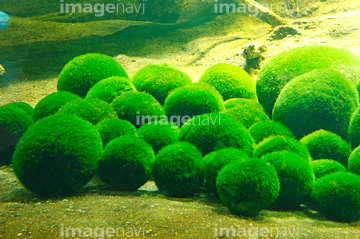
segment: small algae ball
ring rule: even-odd
[[[238,99],[237,104],[230,108],[223,111],[222,113],[230,116],[237,120],[238,122],[242,124],[247,128],[251,127],[254,124],[258,122],[264,121],[268,121],[271,119],[269,119],[261,105],[257,102],[253,100],[245,99]],[[226,106],[226,101],[225,103],[225,108]]]
[[[272,136],[286,136],[292,138],[296,138],[293,134],[287,127],[282,124],[278,122],[272,121],[263,121],[256,123],[249,128],[249,132],[252,137],[255,141],[256,144],[258,144],[265,139]]]
[[[273,57],[261,68],[256,81],[256,92],[259,101],[263,106],[268,115],[271,115],[275,102],[284,86],[293,79],[303,74],[311,71],[315,69],[328,68],[342,73],[354,83],[360,79],[360,61],[356,56],[347,50],[326,46],[304,46],[285,51]],[[312,88],[318,89],[322,87],[311,85]],[[302,91],[299,87],[297,91]],[[333,84],[329,83],[329,87]]]
[[[164,104],[165,100],[169,93],[177,88],[193,83],[189,76],[182,72],[167,65],[166,63],[162,65],[149,65],[142,68],[133,75],[132,82],[138,91],[146,92],[150,94],[162,105]]]
[[[216,179],[221,169],[225,166],[231,162],[235,160],[240,160],[243,162],[250,157],[240,149],[232,148],[227,148],[214,151],[205,156],[202,165],[201,173],[204,180],[204,184],[206,189],[207,187],[208,192],[212,193],[217,194],[216,183]]]
[[[347,171],[346,167],[342,164],[334,160],[330,159],[319,159],[310,162],[310,166],[311,166],[314,173],[316,179],[318,179],[328,174],[338,172],[347,172]]]
[[[280,182],[275,169],[273,165],[262,160],[256,159],[249,159],[244,162],[240,160],[236,160],[222,168],[217,177],[216,185],[219,196],[224,205],[226,205],[232,213],[247,216],[256,216],[262,210],[267,208],[276,198],[279,194],[280,186]]]
[[[281,122],[291,130],[299,140],[304,136],[317,130],[322,129],[333,132],[346,139],[351,116],[359,103],[359,98],[355,87],[351,81],[339,72],[327,69],[313,70],[294,79],[283,88],[275,104],[272,117],[274,121]]]
[[[140,127],[137,132],[139,137],[145,140],[148,144],[152,146],[153,150],[156,155],[162,148],[166,146],[174,143],[177,142],[178,135],[180,131],[180,129],[175,125],[171,123],[164,121],[154,121],[146,124]]]
[[[81,99],[79,96],[70,92],[64,91],[59,91],[48,95],[42,99],[36,104],[33,115],[33,120],[36,121],[47,116],[53,115],[59,111],[63,106],[70,102]]]
[[[177,121],[180,122],[180,126],[189,119],[201,114],[204,114],[214,112],[219,112],[225,109],[223,100],[220,94],[213,86],[203,83],[198,83],[194,84],[190,84],[180,88],[178,88],[171,92],[167,98],[164,105],[164,110],[168,118],[172,121],[175,117]]]
[[[240,68],[234,65],[224,63],[220,63],[212,66],[206,70],[200,78],[198,82],[204,82],[209,84],[215,87],[219,91],[225,101],[232,98],[236,98],[257,99],[256,94],[256,89],[254,81],[247,72]]]
[[[271,207],[277,209],[284,210],[288,210],[299,209],[301,203],[305,203],[309,198],[315,182],[315,177],[311,167],[308,162],[305,162],[299,155],[292,152],[282,151],[278,151],[264,155],[262,159],[274,165],[275,168],[280,181],[280,190],[279,195]]]
[[[348,163],[348,159],[352,151],[351,148],[347,142],[339,136],[334,133],[328,131],[322,130],[318,130],[302,138],[300,142],[305,145],[310,155],[313,160],[320,159],[332,159],[342,164],[347,167]]]
[[[137,135],[136,130],[136,129],[132,124],[127,121],[118,119],[119,118],[113,118],[109,119],[106,119],[100,122],[96,125],[96,128],[100,134],[102,139],[103,145],[104,147],[112,140],[118,137],[120,137],[126,135]]]
[[[180,129],[179,140],[191,143],[197,147],[204,156],[213,151],[224,148],[231,147],[243,150],[247,155],[252,156],[254,149],[254,142],[250,135],[247,131],[246,128],[231,117],[227,115],[217,113],[201,114],[193,118],[184,124]]]
[[[10,103],[0,107],[0,165],[6,164],[10,164],[12,155],[14,153],[15,147],[19,140],[27,130],[33,123],[31,116],[23,109],[16,104]]]
[[[269,153],[279,151],[287,151],[295,153],[301,156],[304,161],[306,162],[310,162],[311,158],[305,146],[298,141],[298,140],[284,136],[274,136],[267,138],[258,144],[256,148],[255,147],[254,157],[259,158]]]
[[[98,99],[79,99],[81,100],[76,100],[68,103],[59,110],[58,113],[74,114],[75,115],[86,120],[95,125],[100,122],[106,119],[113,118],[117,118],[116,112],[114,111],[110,105],[103,101]]]
[[[335,221],[346,222],[357,222],[360,218],[360,176],[358,175],[346,172],[337,172],[328,174],[316,180],[311,196],[311,201],[318,209],[322,213],[328,218]]]
[[[171,197],[185,197],[192,196],[195,192],[200,184],[199,180],[200,176],[201,163],[203,159],[197,148],[191,144],[186,142],[177,142],[161,149],[156,156],[153,171],[154,180],[160,192],[165,195]]]
[[[351,118],[349,127],[348,132],[348,139],[351,145],[352,149],[354,149],[360,145],[360,107],[358,107],[353,113]]]
[[[97,83],[92,87],[91,87],[86,96],[86,98],[95,98],[100,99],[107,102],[108,103],[110,103],[118,96],[123,92],[130,91],[136,91],[135,87],[130,80],[126,77],[113,76],[115,77],[110,77],[100,81]]]
[[[130,92],[125,92],[113,100],[112,105],[113,108],[116,112],[119,119],[127,120],[138,129],[143,125],[149,122],[157,120],[161,120],[165,118],[165,114],[163,109],[159,102],[155,98],[149,94],[144,92],[128,91]]]
[[[349,158],[348,164],[348,168],[349,172],[351,172],[360,175],[360,146],[358,146],[358,147],[354,149]]]
[[[22,102],[12,102],[14,103],[9,103],[20,108],[24,110],[28,113],[28,115],[32,117],[32,116],[34,112],[34,108],[30,105],[28,103]]]
[[[19,142],[14,154],[12,166],[15,174],[21,183],[28,189],[38,195],[48,197],[55,197],[75,194],[79,192],[84,185],[90,180],[97,170],[98,162],[102,154],[103,149],[100,136],[93,125],[86,121],[76,116],[69,114],[56,114],[45,118],[38,121],[28,129]]]
[[[76,94],[81,97],[85,97],[88,91],[98,82],[109,77],[116,76],[124,77],[129,78],[123,67],[115,60],[109,56],[103,54],[97,53],[90,53],[82,55],[76,57],[67,63],[60,73],[57,84],[57,91],[68,91]]]
[[[154,153],[150,145],[148,145],[145,141],[134,135],[127,135],[116,138],[108,143],[104,150],[103,156],[99,163],[98,173],[103,182],[110,185],[117,190],[135,191],[136,190],[147,182],[150,178],[155,158]]]

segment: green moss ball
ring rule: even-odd
[[[132,124],[127,121],[118,119],[119,118],[113,118],[109,119],[106,119],[100,122],[96,125],[96,129],[97,129],[101,136],[104,148],[110,141],[118,137],[120,137],[126,135],[137,135],[136,129]]]
[[[254,102],[252,104],[253,107],[255,107],[260,110],[262,109],[263,111],[263,107],[257,101],[253,100],[246,99],[242,98],[232,98],[225,101],[224,104],[226,110],[238,105],[243,105],[244,103],[245,102],[250,101]],[[251,104],[252,103],[249,103],[247,104]]]
[[[110,185],[117,190],[135,191],[136,190],[147,182],[150,178],[155,158],[154,153],[150,145],[148,145],[145,141],[138,137],[133,135],[126,135],[121,137],[116,138],[108,143],[104,150],[104,154],[99,164],[98,173],[103,182]]]
[[[57,114],[39,120],[28,129],[19,142],[14,154],[12,166],[15,174],[19,180],[25,187],[38,195],[48,197],[55,197],[74,194],[80,191],[82,187],[90,180],[96,171],[103,149],[100,136],[93,125],[86,121],[76,116],[69,114]]]
[[[167,116],[172,123],[171,118],[176,118],[177,121],[179,121],[181,125],[188,120],[198,115],[208,113],[215,112],[219,112],[225,109],[222,97],[218,91],[212,86],[208,84],[202,83],[198,83],[194,84],[189,84],[183,87],[178,88],[171,92],[167,98],[164,105],[164,109]]]
[[[293,79],[303,74],[311,71],[315,69],[328,68],[342,73],[354,83],[360,79],[360,61],[356,56],[347,50],[326,46],[304,46],[285,51],[268,60],[265,65],[261,68],[256,81],[256,92],[259,101],[263,106],[268,115],[271,115],[275,102],[284,86]]]
[[[310,155],[313,160],[320,159],[332,159],[342,164],[347,167],[348,163],[348,159],[352,151],[351,148],[347,142],[339,136],[334,133],[328,131],[322,130],[318,130],[302,138],[300,142],[305,145]]]
[[[22,102],[14,102],[9,104],[13,104],[13,105],[18,107],[24,110],[28,113],[28,115],[32,117],[32,116],[34,112],[34,108],[30,105],[28,103]]]
[[[275,169],[273,165],[262,160],[254,159],[249,159],[244,162],[240,160],[236,160],[222,168],[217,177],[216,185],[219,196],[221,200],[229,209],[232,213],[247,216],[256,216],[262,210],[267,208],[276,198],[279,194],[280,186],[280,182]]]
[[[180,130],[177,126],[171,123],[164,121],[154,121],[146,124],[140,127],[137,132],[139,137],[145,140],[148,144],[152,146],[153,150],[156,155],[162,148],[166,146],[174,143],[177,142],[178,137]]]
[[[133,75],[132,82],[138,91],[146,92],[150,94],[162,105],[164,105],[166,97],[168,96],[170,92],[177,88],[193,83],[189,76],[182,72],[178,70],[168,66],[166,63],[162,65],[149,65],[142,68]]]
[[[351,116],[353,112],[359,104],[358,94],[355,87],[349,79],[339,72],[327,69],[320,70],[315,70],[300,76],[290,82],[284,87],[276,101],[273,112],[273,120],[280,122],[287,126],[294,134],[299,139],[308,134],[320,129],[331,131],[346,139]]]
[[[94,86],[98,82],[109,77],[116,76],[124,77],[129,78],[123,67],[115,60],[109,56],[103,54],[97,53],[90,53],[82,55],[76,57],[67,63],[60,73],[57,84],[57,91],[68,91],[76,94],[82,97],[85,97],[90,88]]]
[[[254,157],[259,158],[260,158],[269,153],[275,152],[278,151],[287,151],[295,153],[302,157],[302,159],[306,162],[310,162],[311,158],[309,152],[308,152],[306,147],[297,140],[295,139],[284,136],[273,136],[268,138],[267,138],[258,144],[254,152]]]
[[[249,132],[255,141],[256,144],[258,144],[265,139],[272,136],[284,136],[292,138],[296,138],[293,134],[287,127],[282,124],[278,122],[272,121],[262,121],[257,123],[256,123],[249,128]]]
[[[193,118],[184,124],[180,129],[179,140],[191,143],[197,147],[204,156],[213,151],[224,148],[231,147],[243,150],[247,155],[252,156],[254,149],[254,142],[246,128],[230,116],[218,113],[201,114]]]
[[[358,147],[354,149],[349,158],[348,164],[348,168],[349,172],[351,172],[360,175],[360,146],[358,146]]]
[[[123,92],[130,91],[136,91],[135,87],[130,80],[126,77],[125,77],[113,76],[115,77],[110,77],[100,81],[90,88],[85,98],[95,98],[100,99],[107,102],[108,103],[110,103],[118,96]]]
[[[342,164],[334,160],[330,159],[318,159],[320,160],[315,160],[310,162],[310,165],[314,173],[316,179],[318,179],[328,174],[338,172],[347,172],[347,171],[346,167]]]
[[[191,144],[186,142],[177,142],[161,149],[156,156],[153,171],[154,180],[160,192],[165,195],[171,197],[185,197],[192,196],[199,186],[201,163],[203,159],[197,148]]]
[[[352,149],[354,149],[360,145],[360,107],[358,107],[353,113],[351,117],[350,124],[348,130],[348,139],[351,145]]]
[[[100,122],[106,119],[113,118],[117,118],[117,115],[110,105],[103,101],[98,99],[79,99],[81,100],[76,100],[68,103],[59,110],[58,113],[74,114],[75,115],[86,120],[95,125]]]
[[[225,101],[232,98],[236,98],[257,99],[256,94],[256,90],[254,81],[247,72],[240,68],[234,65],[224,63],[220,63],[212,66],[206,70],[200,78],[198,82],[204,82],[209,84],[215,87],[219,91]]]
[[[64,91],[58,91],[60,92],[55,92],[48,95],[42,99],[36,104],[33,115],[33,120],[36,121],[47,116],[53,115],[59,111],[63,106],[70,102],[81,99],[79,96],[70,92]]]
[[[258,122],[264,121],[268,121],[271,119],[269,119],[261,105],[257,102],[253,100],[245,99],[238,99],[237,104],[230,108],[223,111],[223,113],[232,117],[242,124],[247,128],[249,128],[254,124]],[[226,106],[226,101],[225,103],[225,108]]]
[[[19,140],[27,130],[33,123],[32,117],[28,115],[28,113],[23,109],[16,104],[10,103],[0,107],[0,165],[7,164],[11,164],[11,159],[15,149],[15,147]]]
[[[147,93],[142,92],[128,91],[130,92],[125,92],[113,100],[112,105],[113,109],[116,111],[118,118],[129,121],[133,125],[138,129],[143,125],[149,122],[157,120],[162,120],[167,117],[165,117],[165,113],[162,107],[158,101],[154,97]]]
[[[221,169],[225,166],[231,162],[235,160],[240,160],[243,162],[250,157],[240,149],[232,148],[226,148],[214,151],[205,156],[202,165],[201,174],[204,179],[204,183],[205,187],[211,193],[217,194],[216,183],[216,179]]]
[[[325,215],[328,218],[335,221],[346,222],[354,222],[360,220],[360,176],[351,173],[345,172],[340,172],[336,173],[332,173],[324,176],[317,180],[316,180],[314,188],[312,192],[311,198],[313,203],[318,207],[319,211]]]
[[[311,167],[308,162],[305,162],[299,155],[292,152],[282,151],[277,151],[265,155],[261,158],[274,165],[275,168],[280,181],[280,190],[279,195],[272,206],[274,208],[282,210],[290,210],[299,209],[301,203],[305,203],[309,198],[315,182],[315,177]]]

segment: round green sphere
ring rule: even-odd
[[[153,171],[154,180],[160,192],[165,195],[171,197],[185,197],[192,196],[196,191],[200,183],[200,177],[201,163],[203,159],[201,154],[197,148],[191,144],[186,142],[177,142],[161,149],[156,156]]]
[[[346,172],[338,172],[336,173],[331,173],[324,176],[317,180],[316,180],[313,191],[312,190],[311,200],[317,207],[319,211],[325,215],[328,218],[335,221],[344,222],[354,222],[360,220],[360,176],[358,175]]]
[[[358,107],[353,113],[350,120],[350,124],[348,130],[348,138],[347,138],[351,145],[352,149],[353,149],[357,148],[360,144],[360,107]]]
[[[85,97],[89,90],[98,82],[109,77],[116,76],[124,77],[129,78],[123,67],[115,60],[109,56],[103,54],[97,53],[90,53],[82,55],[76,57],[67,63],[62,70],[59,76],[57,84],[57,91],[68,91],[76,94],[81,97]]]
[[[81,99],[79,96],[73,93],[65,91],[58,91],[60,92],[55,92],[48,95],[42,99],[36,104],[33,115],[33,119],[35,122],[38,120],[47,116],[53,115],[59,111],[63,106],[70,102]]]
[[[118,119],[119,118],[113,118],[109,119],[106,119],[100,122],[96,125],[96,129],[97,129],[101,136],[104,148],[110,141],[118,137],[120,137],[126,135],[137,135],[136,129],[132,124],[127,121]]]
[[[318,130],[302,138],[300,142],[305,145],[310,155],[313,160],[322,159],[332,159],[342,164],[347,167],[348,163],[348,159],[352,151],[351,148],[347,142],[339,136],[334,133],[324,130]]]
[[[247,216],[256,216],[262,210],[267,208],[276,198],[279,194],[280,186],[280,182],[275,169],[273,165],[262,160],[256,159],[249,159],[244,162],[240,160],[236,160],[222,168],[218,175],[216,183],[218,194],[223,204],[227,206],[232,213]]]
[[[259,73],[256,82],[256,92],[259,101],[263,106],[268,115],[271,115],[275,103],[283,87],[293,79],[303,74],[311,71],[315,69],[328,68],[342,73],[352,81],[352,83],[356,83],[360,78],[360,60],[353,54],[347,50],[326,46],[303,46],[285,51],[273,57],[264,64]],[[314,86],[315,90],[320,87]]]
[[[240,68],[234,65],[224,63],[220,63],[212,66],[206,70],[200,78],[199,82],[207,83],[215,87],[219,91],[225,101],[226,100],[233,98],[257,99],[256,94],[256,89],[254,81],[247,72]]]
[[[354,149],[349,158],[348,164],[348,168],[349,172],[351,172],[360,175],[360,146],[358,146],[358,147]]]
[[[347,171],[346,167],[342,164],[334,160],[330,159],[319,159],[310,162],[310,165],[314,173],[316,180],[328,174],[338,172],[347,172]]]
[[[189,76],[182,72],[167,65],[166,63],[162,65],[149,65],[142,68],[133,75],[132,82],[138,91],[145,92],[150,94],[162,105],[164,105],[166,97],[168,96],[170,92],[178,88],[193,83]]]
[[[136,190],[143,185],[150,179],[155,158],[154,153],[150,145],[148,145],[145,141],[134,135],[127,135],[116,138],[108,143],[104,150],[103,156],[99,163],[98,173],[103,182],[110,185],[117,190],[135,191]]]
[[[291,138],[296,138],[293,134],[287,127],[282,124],[278,122],[272,121],[261,121],[257,123],[256,123],[249,128],[249,132],[256,144],[258,144],[265,139],[272,136],[285,136]]]
[[[339,72],[327,69],[321,69],[309,72],[298,77],[287,84],[282,90],[275,104],[272,117],[274,121],[281,122],[291,130],[298,139],[317,130],[322,129],[333,132],[346,139],[351,116],[359,103],[359,99],[358,94],[354,85],[349,79]]]
[[[315,182],[315,177],[311,167],[308,162],[305,162],[299,155],[292,152],[282,151],[276,151],[263,156],[262,159],[274,165],[275,168],[280,181],[280,189],[279,196],[275,200],[272,206],[272,208],[283,210],[290,210],[299,209],[301,204],[306,202],[309,198]]]
[[[14,103],[9,103],[20,108],[24,110],[28,113],[28,115],[32,117],[32,116],[34,112],[34,108],[30,105],[28,103],[22,102],[12,102]]]
[[[218,113],[201,114],[193,118],[184,124],[180,129],[179,140],[191,143],[197,147],[204,156],[213,151],[224,148],[231,147],[243,150],[247,155],[252,156],[254,149],[254,142],[246,128],[230,116]]]
[[[127,120],[138,129],[143,125],[149,122],[158,120],[162,120],[166,117],[163,109],[159,102],[152,96],[148,93],[142,92],[128,91],[130,92],[125,92],[113,100],[112,105],[113,108],[116,112],[119,119]]]
[[[56,114],[39,120],[28,129],[19,142],[14,153],[12,166],[16,176],[25,187],[38,195],[48,197],[57,197],[67,195],[71,195],[82,191],[82,187],[92,178],[97,169],[98,163],[103,151],[100,135],[92,124],[76,116],[69,114]]]

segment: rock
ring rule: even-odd
[[[289,35],[295,35],[300,34],[299,32],[296,28],[289,26],[280,26],[276,28],[275,29],[271,35],[270,34],[269,40],[279,40],[283,39]]]
[[[0,75],[5,75],[6,72],[5,71],[4,67],[1,65],[0,66]]]
[[[246,46],[242,54],[242,56],[246,59],[250,59],[259,58],[263,52],[267,51],[267,47],[266,45],[262,45],[259,47],[254,44],[249,44],[251,45]]]

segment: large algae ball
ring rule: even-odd
[[[161,149],[156,156],[153,171],[154,180],[161,193],[170,197],[183,197],[192,196],[197,189],[200,183],[200,171],[202,158],[201,154],[196,147],[189,143],[185,142],[177,142]]]
[[[165,118],[165,114],[163,109],[159,102],[152,96],[145,92],[141,92],[129,91],[130,92],[125,92],[113,100],[112,105],[113,109],[115,110],[119,119],[127,120],[132,124],[138,129],[143,125],[149,122],[157,120],[161,120]]]
[[[203,156],[213,151],[224,148],[231,147],[243,150],[247,155],[252,156],[254,149],[254,142],[250,135],[247,131],[246,128],[230,116],[217,113],[211,113],[207,114],[203,114],[193,118],[184,124],[180,129],[179,140],[191,143],[199,149]]]
[[[33,115],[33,120],[36,121],[47,116],[53,115],[59,111],[63,106],[70,102],[81,99],[79,96],[70,92],[64,91],[59,91],[48,95],[42,99],[36,104]]]
[[[351,173],[345,172],[339,172],[337,173],[332,173],[324,176],[317,180],[316,181],[311,196],[311,201],[318,207],[319,211],[325,215],[328,218],[335,221],[346,222],[354,222],[359,220],[360,216],[360,176]]]
[[[224,63],[220,63],[212,66],[206,70],[200,78],[198,82],[204,82],[209,84],[215,87],[220,93],[223,97],[224,101],[232,98],[236,98],[257,99],[256,95],[256,91],[255,84],[253,80],[247,72],[240,68],[234,65]]]
[[[132,82],[135,86],[138,91],[143,91],[148,93],[152,95],[162,106],[165,102],[165,100],[169,93],[175,89],[192,83],[192,81],[189,76],[184,73],[165,64],[161,65],[149,65],[144,67],[135,73],[132,79]]]
[[[261,105],[257,102],[253,100],[245,99],[238,99],[236,105],[226,109],[222,113],[230,116],[237,120],[238,122],[242,124],[247,128],[249,128],[254,124],[258,122],[264,121],[268,121],[271,119],[269,119]],[[225,107],[227,106],[226,102],[224,103]]]
[[[279,194],[280,186],[280,182],[275,169],[273,165],[262,160],[256,159],[249,159],[244,162],[237,160],[227,165],[219,172],[216,183],[218,193],[221,200],[229,209],[232,213],[247,216],[255,216],[262,210],[267,208],[276,198]]]
[[[264,155],[262,159],[273,164],[277,172],[280,182],[280,190],[279,195],[272,206],[274,208],[284,210],[298,209],[302,203],[305,203],[309,198],[315,182],[315,177],[311,167],[308,162],[305,162],[299,155],[292,152],[282,151],[278,151]]]
[[[287,151],[295,153],[301,156],[304,161],[309,162],[310,162],[311,158],[305,146],[298,141],[298,140],[284,136],[273,136],[268,138],[267,138],[258,144],[255,149],[254,156],[254,157],[259,158],[269,153],[275,152],[278,151]]]
[[[114,76],[115,77],[110,77],[100,81],[97,83],[92,87],[91,87],[86,96],[86,98],[95,98],[100,99],[107,102],[108,103],[110,103],[118,96],[123,92],[130,91],[136,91],[135,87],[130,80],[126,77],[122,77]]]
[[[316,179],[318,179],[328,174],[338,172],[347,172],[347,170],[345,166],[338,162],[334,160],[330,159],[318,159],[320,160],[315,160],[310,162],[310,166],[311,166],[314,173]]]
[[[15,147],[19,140],[27,130],[33,123],[32,119],[25,110],[12,103],[0,106],[0,165],[7,164],[11,163],[11,159],[13,152],[14,154]]]
[[[19,180],[26,188],[39,195],[48,197],[70,195],[79,192],[84,185],[89,181],[97,170],[98,162],[102,154],[102,148],[101,137],[92,124],[76,116],[69,114],[57,114],[42,119],[38,121],[28,129],[20,141],[14,153],[12,166],[15,174]]]
[[[170,120],[172,122],[174,118],[180,122],[180,126],[186,121],[198,115],[208,113],[215,112],[219,112],[225,109],[223,100],[220,94],[213,86],[203,83],[198,83],[194,84],[190,84],[180,88],[178,88],[171,92],[167,98],[164,105],[164,110],[167,116]]]
[[[117,116],[115,112],[110,105],[103,101],[98,99],[92,99],[88,98],[90,99],[82,99],[73,101],[68,103],[59,110],[58,113],[74,114],[75,115],[81,118],[86,120],[95,125],[100,122],[106,119],[113,118],[117,118]]]
[[[353,114],[350,121],[350,125],[348,131],[348,139],[350,143],[352,148],[354,149],[360,145],[360,107],[358,107],[353,113]]]
[[[358,147],[354,149],[349,158],[348,164],[348,168],[349,172],[351,172],[360,175],[360,146],[358,146]]]
[[[57,91],[68,91],[76,94],[82,97],[85,97],[90,88],[100,81],[109,77],[116,76],[124,77],[129,78],[123,67],[115,60],[109,56],[103,54],[97,53],[90,53],[82,55],[76,57],[67,63],[60,73],[57,84]]]
[[[34,108],[30,105],[28,103],[22,102],[14,102],[12,103],[8,103],[10,104],[17,107],[22,109],[26,111],[28,114],[28,115],[32,117],[32,116],[34,112]]]
[[[305,145],[310,155],[313,160],[320,159],[332,159],[342,164],[347,167],[348,163],[348,159],[351,153],[351,148],[347,142],[339,136],[334,133],[328,131],[322,130],[318,130],[302,138],[300,142]]]
[[[103,145],[104,147],[112,140],[118,137],[120,137],[126,135],[137,135],[136,130],[136,129],[130,122],[116,118],[109,118],[111,119],[106,119],[100,122],[96,125],[96,128],[100,134],[102,139]]]
[[[276,101],[273,112],[273,120],[281,122],[291,130],[298,139],[317,130],[322,129],[333,132],[346,139],[351,116],[353,112],[359,104],[358,94],[355,87],[350,80],[340,73],[329,69],[320,69],[304,74],[291,81],[284,87]]]
[[[281,53],[270,59],[261,69],[257,78],[256,85],[256,89],[258,100],[263,106],[267,114],[271,115],[275,103],[283,87],[294,78],[311,71],[315,69],[328,68],[342,73],[354,83],[360,79],[360,61],[356,56],[347,50],[326,46],[305,46],[288,50]]]
[[[250,157],[240,149],[232,148],[226,148],[214,151],[205,156],[202,165],[201,174],[204,179],[204,184],[207,189],[210,193],[214,193],[217,194],[216,183],[216,179],[221,169],[228,164],[235,160],[240,160],[243,162]]]
[[[252,137],[255,141],[256,144],[258,144],[265,139],[272,136],[286,136],[292,138],[296,138],[293,134],[287,127],[282,124],[278,122],[272,121],[261,121],[249,127],[249,132]]]
[[[154,121],[146,124],[140,127],[137,132],[139,137],[145,140],[148,144],[152,146],[153,150],[156,155],[162,148],[166,146],[174,143],[177,142],[178,135],[180,131],[180,129],[175,125],[171,123],[164,121]]]
[[[124,135],[126,136],[119,137],[109,142],[105,148],[103,156],[99,164],[98,172],[102,181],[110,185],[117,190],[121,190],[134,191],[146,183],[150,178],[155,158],[154,153],[150,145],[148,145],[145,141],[134,135]]]

